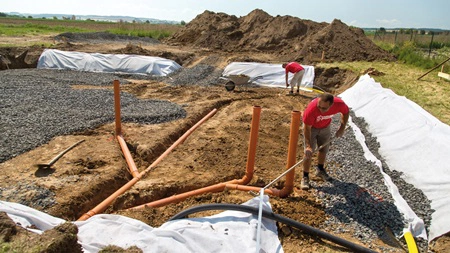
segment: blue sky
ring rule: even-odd
[[[57,1],[53,0],[0,0],[0,12],[14,12],[38,14],[97,15],[118,15],[179,21],[189,22],[197,16],[207,10],[215,12],[221,12],[231,15],[244,16],[255,9],[261,9],[273,16],[280,15],[287,15],[319,22],[325,22],[329,23],[335,19],[339,19],[346,24],[358,27],[411,28],[437,28],[450,30],[450,17],[448,13],[450,6],[450,0],[433,0],[429,1],[419,0],[380,0],[376,1],[362,0],[312,0],[308,1],[300,0],[240,0],[161,0],[157,1],[145,0],[62,0]]]

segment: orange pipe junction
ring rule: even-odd
[[[198,122],[193,126],[175,142],[157,159],[148,167],[143,171],[139,173],[136,177],[134,177],[128,182],[95,207],[86,213],[81,216],[77,221],[84,221],[88,219],[96,214],[101,213],[119,196],[124,193],[128,190],[137,182],[149,172],[153,168],[158,164],[174,149],[180,144],[184,142],[188,138],[191,133],[207,120],[213,116],[217,111],[217,109],[213,109],[212,111],[205,116]],[[116,130],[118,129],[116,125]],[[116,121],[117,124],[117,118]]]
[[[130,173],[133,177],[137,177],[139,174],[139,172],[125,141],[122,135],[121,122],[121,115],[120,92],[120,83],[117,79],[113,81],[114,89],[114,93],[115,115],[115,128],[116,126],[115,132],[116,138],[118,141],[128,166]]]
[[[216,184],[191,191],[175,195],[162,199],[130,208],[130,210],[137,210],[149,207],[161,207],[171,203],[176,203],[186,199],[189,197],[211,192],[219,192],[225,190],[225,189],[247,191],[254,191],[259,192],[262,188],[266,194],[282,197],[287,197],[293,190],[295,174],[294,170],[289,171],[286,175],[286,179],[285,186],[281,190],[273,188],[267,189],[259,187],[242,185],[249,183],[253,175],[256,151],[256,145],[258,136],[260,116],[261,107],[255,105],[253,112],[253,114],[247,163],[246,173],[242,179],[236,179],[228,182]],[[297,145],[301,114],[299,111],[292,111],[292,120],[290,132],[290,140],[289,144],[287,168],[291,167],[295,164],[296,154],[296,149]]]

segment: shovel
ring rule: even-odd
[[[49,163],[37,164],[35,165],[39,168],[37,169],[48,169],[58,160],[66,153],[72,149],[79,144],[85,141],[86,140],[81,140],[79,141],[61,152],[50,161]]]

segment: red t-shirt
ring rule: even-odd
[[[348,107],[342,99],[335,97],[334,102],[327,112],[321,113],[317,106],[319,98],[316,98],[310,102],[304,112],[303,117],[303,123],[311,126],[315,128],[325,128],[331,123],[331,119],[334,115],[338,113],[346,114],[350,111]]]
[[[286,73],[290,72],[292,73],[296,73],[304,69],[299,63],[295,62],[291,62],[286,65],[285,70]]]

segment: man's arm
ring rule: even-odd
[[[337,138],[342,137],[345,131],[346,126],[349,118],[349,112],[345,114],[342,114],[341,117],[341,123],[340,127],[337,131],[335,135]]]
[[[312,126],[310,125],[304,124],[303,128],[304,144],[304,152],[305,158],[310,159],[312,156],[312,151],[313,151],[311,147],[311,130]]]
[[[286,87],[289,87],[288,78],[288,72],[286,69],[285,74],[285,79]]]

